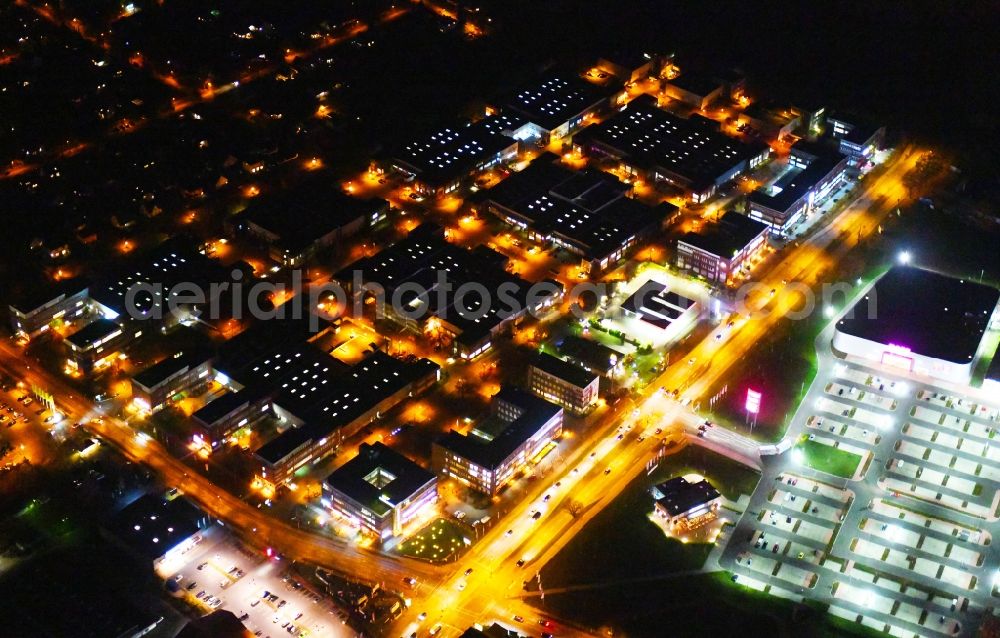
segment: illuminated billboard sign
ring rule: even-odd
[[[751,414],[758,414],[761,404],[761,400],[762,396],[760,392],[748,389],[745,407],[747,412]]]

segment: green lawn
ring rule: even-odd
[[[862,459],[859,455],[832,447],[818,442],[805,439],[800,442],[796,449],[801,451],[803,462],[811,468],[837,476],[850,479],[856,471]]]
[[[784,436],[787,420],[798,406],[816,374],[815,339],[829,321],[818,313],[804,321],[783,321],[764,337],[714,385],[706,395],[711,397],[727,385],[727,391],[710,410],[711,418],[763,442],[775,442]],[[761,409],[753,429],[748,425],[745,407],[747,389],[753,389],[763,394]]]
[[[698,448],[687,448],[664,461],[651,476],[640,476],[610,505],[585,526],[561,552],[542,569],[541,578],[546,594],[544,601],[537,598],[526,599],[543,613],[566,619],[587,628],[606,630],[636,638],[730,636],[794,636],[798,638],[826,638],[882,635],[827,615],[825,610],[784,600],[732,583],[727,572],[693,573],[703,566],[712,545],[681,543],[667,538],[646,516],[653,509],[648,487],[674,476],[698,471],[731,499],[754,490],[760,475],[725,458]],[[574,587],[570,592],[559,592],[563,587]]]
[[[433,562],[444,562],[453,560],[462,554],[469,547],[464,540],[469,537],[462,528],[453,522],[442,518],[433,521],[398,546],[396,551],[403,555]]]
[[[846,636],[872,638],[885,634],[827,614],[822,605],[798,604],[732,583],[726,572],[680,576],[568,593],[547,593],[544,602],[536,601],[543,613],[572,618],[588,628],[612,629],[615,635],[625,635],[631,638],[702,638],[720,636],[777,636],[803,638],[842,638]]]
[[[759,474],[732,461],[699,448],[688,448],[666,458],[650,476],[642,475],[628,486],[615,500],[584,527],[574,538],[542,571],[542,581],[546,588],[574,585],[600,584],[632,579],[653,578],[701,568],[712,547],[707,544],[685,544],[667,537],[648,517],[653,508],[650,487],[671,477],[696,472],[704,475],[725,495],[735,498],[741,493],[751,493],[759,479]]]

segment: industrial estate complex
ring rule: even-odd
[[[513,27],[492,4],[451,1],[340,3],[305,8],[225,7],[20,0],[1,10],[0,68],[17,152],[0,160],[0,187],[19,215],[10,244],[27,246],[3,268],[5,327],[0,354],[0,580],[19,583],[0,635],[468,637],[674,635],[681,588],[697,592],[693,632],[706,606],[785,635],[971,636],[997,619],[1000,457],[992,445],[1000,420],[1000,292],[990,263],[971,273],[939,268],[905,248],[907,216],[933,210],[935,188],[958,175],[937,155],[865,116],[796,101],[739,72],[666,51],[596,51],[587,61],[510,57],[501,76],[487,52]],[[80,78],[52,101],[74,104],[50,132],[35,123],[34,84],[61,65]],[[437,64],[437,47],[474,68]],[[767,620],[751,609],[767,595]]]

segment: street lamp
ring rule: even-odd
[[[909,251],[904,250],[898,254],[897,258],[899,263],[903,265],[909,264],[911,260],[911,255]]]

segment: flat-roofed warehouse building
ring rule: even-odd
[[[837,323],[832,345],[839,352],[921,375],[967,385],[980,354],[986,330],[996,319],[1000,291],[992,287],[913,267],[897,266],[889,270]]]
[[[836,113],[827,116],[828,133],[839,142],[841,153],[849,157],[849,162],[852,167],[863,168],[870,164],[876,152],[882,149],[885,143],[885,127],[870,123],[859,117]]]
[[[657,74],[663,66],[664,61],[673,56],[663,56],[659,54],[640,53],[635,51],[626,50],[615,52],[598,60],[597,67],[605,70],[627,84],[635,83]]]
[[[789,159],[792,170],[781,177],[773,185],[753,191],[748,197],[748,213],[750,217],[766,224],[775,235],[783,235],[818,206],[845,180],[848,163],[848,157],[820,144],[799,141],[792,147]]]
[[[717,510],[721,501],[721,494],[704,478],[689,481],[687,477],[678,476],[655,486],[652,490],[655,501],[654,510],[657,515],[665,519],[672,531],[683,531],[696,528],[715,519]]]
[[[301,359],[292,352],[261,362],[254,374],[265,376],[272,374],[277,377],[267,397],[272,410],[286,428],[276,437],[256,450],[254,455],[259,465],[254,482],[266,490],[272,490],[290,481],[296,471],[310,463],[316,463],[330,453],[343,441],[404,400],[421,392],[439,379],[440,367],[426,358],[408,362],[377,351],[353,366],[342,364],[313,348],[315,355]]]
[[[330,474],[322,485],[324,504],[335,514],[383,539],[401,535],[410,524],[423,518],[437,502],[437,476],[379,441],[373,444],[362,443],[356,456]]]
[[[502,112],[514,114],[530,122],[541,145],[572,135],[592,116],[604,114],[609,110],[615,98],[622,95],[622,90],[610,90],[585,81],[581,78],[570,74],[550,73],[538,81],[525,86],[506,99]]]
[[[97,317],[115,321],[126,329],[133,324],[134,331],[125,330],[134,336],[146,326],[171,327],[179,323],[190,324],[226,320],[231,309],[223,292],[229,288],[218,285],[231,283],[233,270],[191,248],[195,239],[183,235],[168,240],[110,270],[85,283],[81,279],[67,280],[42,287],[9,305],[10,320],[15,333],[31,338],[46,331],[55,323]],[[193,290],[202,291],[202,299],[188,303]]]
[[[622,365],[625,354],[598,342],[575,335],[570,334],[563,337],[556,345],[559,355],[563,358],[589,371],[609,379],[622,371]]]
[[[203,533],[210,527],[211,519],[190,501],[181,495],[168,500],[159,493],[150,493],[140,497],[115,514],[101,530],[106,537],[122,546],[139,559],[150,562],[155,568],[164,562],[180,557],[198,545],[203,539]]]
[[[387,162],[389,168],[402,174],[417,193],[432,197],[440,197],[454,192],[475,175],[515,158],[518,154],[520,141],[533,138],[535,134],[530,123],[514,115],[498,114],[467,125],[458,125],[442,128],[425,137],[408,143],[395,151]]]
[[[33,286],[27,289],[7,306],[12,330],[15,335],[23,335],[30,339],[49,330],[55,322],[68,322],[83,316],[89,309],[88,285],[81,279],[67,279],[49,286],[39,287]]]
[[[599,396],[599,376],[578,366],[546,353],[541,353],[536,356],[529,369],[529,386],[532,392],[546,400],[561,406],[572,414],[580,415],[585,414],[596,406]]]
[[[686,119],[659,108],[654,97],[643,95],[630,102],[622,111],[599,125],[589,127],[574,136],[574,149],[589,155],[614,159],[625,172],[641,177],[652,185],[669,184],[681,190],[695,202],[702,202],[714,195],[717,189],[740,175],[757,167],[770,157],[770,147],[760,143],[744,143],[721,134],[718,123],[696,115]]]
[[[491,189],[478,195],[486,209],[510,225],[526,231],[533,241],[552,243],[579,257],[586,271],[595,277],[617,266],[630,250],[656,234],[665,218],[676,212],[677,207],[665,202],[655,207],[649,207],[627,196],[631,189],[604,172],[590,170],[579,173],[563,168],[552,154],[544,154],[522,171],[511,175]]]
[[[340,361],[320,347],[327,330],[315,335],[308,332],[307,320],[262,322],[224,344],[213,363],[215,380],[232,391],[213,400],[194,414],[192,420],[198,427],[191,445],[210,450],[228,441],[234,443],[243,430],[251,430],[265,419],[271,419],[279,433],[254,451],[256,462],[254,486],[268,492],[288,482],[295,472],[309,463],[319,461],[346,439],[409,397],[417,395],[438,381],[440,370],[438,365],[427,359],[402,360],[374,348],[350,363]]]
[[[191,350],[187,352],[179,352],[160,361],[132,377],[130,381],[132,400],[142,409],[155,412],[166,406],[171,399],[179,394],[188,392],[211,381],[214,374],[209,353],[197,350]]]
[[[687,233],[677,241],[676,263],[677,267],[703,277],[712,283],[725,284],[735,278],[749,273],[749,267],[753,259],[765,248],[768,227],[764,224],[734,211],[727,211],[716,224],[700,233]]]
[[[64,343],[67,355],[67,369],[85,374],[108,367],[122,351],[142,330],[124,328],[120,323],[110,319],[99,318],[64,339]]]
[[[704,110],[712,103],[724,95],[725,85],[721,82],[699,74],[684,73],[674,78],[663,82],[663,93],[672,99],[677,100],[696,109]]]
[[[251,238],[266,249],[271,259],[287,268],[301,266],[318,252],[335,245],[384,219],[388,209],[388,202],[380,199],[356,199],[341,192],[338,186],[326,182],[321,187],[314,184],[297,187],[273,197],[251,201],[246,210],[227,222],[229,233],[235,237],[243,236]]]
[[[438,439],[432,446],[432,465],[440,475],[453,478],[482,493],[495,495],[538,455],[561,435],[563,422],[563,408],[515,387],[505,386],[493,398],[490,415],[469,434],[463,434],[452,430]]]
[[[335,275],[349,293],[359,300],[369,294],[376,284],[384,293],[384,316],[411,331],[436,340],[458,357],[470,360],[488,351],[495,337],[505,326],[514,324],[530,313],[540,313],[557,301],[562,291],[562,286],[552,280],[537,286],[506,271],[507,257],[485,246],[469,250],[446,241],[442,227],[427,222],[412,230],[405,238],[374,255],[358,260]],[[486,291],[490,298],[484,301],[479,294],[463,294],[470,287]]]
[[[129,261],[127,265],[102,278],[99,283],[90,288],[90,298],[97,311],[104,317],[125,322],[138,319],[148,326],[154,323],[168,327],[181,323],[186,324],[205,323],[212,313],[205,311],[215,304],[217,312],[222,307],[218,302],[226,288],[219,288],[218,284],[232,282],[232,269],[224,267],[221,263],[195,250],[192,237],[179,236],[168,240]],[[180,303],[181,299],[190,295],[192,290],[203,291],[203,299],[196,303]],[[146,317],[138,317],[137,313],[143,313]],[[171,298],[172,290],[176,296]]]

